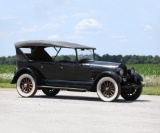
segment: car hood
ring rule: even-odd
[[[126,65],[125,65],[121,63],[108,62],[102,61],[90,61],[83,64],[84,65],[89,65],[92,70],[107,71],[117,71],[117,68],[123,68],[121,67],[126,68]]]
[[[115,68],[119,67],[119,66],[121,63],[108,62],[100,61],[92,61],[94,62],[89,62],[90,66],[95,67],[100,67],[111,68]]]

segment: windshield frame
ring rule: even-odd
[[[82,60],[86,60],[84,59],[89,60],[93,60],[94,62],[95,58],[94,49],[87,49],[77,48],[79,49],[74,49],[76,50],[76,54],[77,60],[78,62]],[[92,52],[92,54],[93,58],[91,59],[87,58],[89,59],[84,58],[82,59],[78,59],[79,55],[78,50],[91,50]]]

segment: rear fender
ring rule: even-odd
[[[17,81],[20,75],[24,74],[25,73],[31,74],[33,77],[37,82],[38,85],[41,81],[41,77],[40,79],[41,76],[37,71],[36,69],[28,67],[24,67],[20,69],[15,73],[15,74],[12,81],[11,80],[11,84],[15,84]]]

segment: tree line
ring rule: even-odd
[[[126,56],[118,55],[113,55],[105,54],[101,56],[100,57],[97,53],[96,56],[95,56],[97,60],[105,61],[116,62],[121,62],[127,64],[159,64],[160,62],[160,56],[156,55],[158,56],[147,55],[149,56],[145,56],[141,55],[143,56],[137,55],[124,55]]]
[[[120,55],[113,55],[105,54],[101,56],[97,54],[95,54],[95,59],[99,61],[103,61],[116,62],[121,62],[127,64],[160,64],[160,56],[150,56],[152,55],[147,56],[131,55],[124,55],[126,56]],[[3,56],[1,57],[0,58],[0,65],[4,65],[2,64],[8,65],[6,64],[11,65],[15,65],[16,63],[16,56],[9,56],[7,57]],[[71,54],[69,57],[70,58],[72,59],[73,58]]]

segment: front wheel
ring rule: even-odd
[[[48,96],[54,96],[58,94],[60,90],[61,89],[52,89],[48,88],[44,88],[43,87],[42,92]]]
[[[132,101],[137,99],[137,97],[138,99],[140,95],[141,95],[143,87],[138,87],[140,88],[131,88],[133,89],[122,90],[121,95],[125,100],[131,100]],[[141,80],[140,82],[139,80],[138,85],[142,85]]]
[[[113,78],[109,77],[104,77],[100,79],[97,85],[97,93],[101,100],[105,101],[110,102],[115,100],[119,97],[121,89],[120,86]]]
[[[23,74],[18,78],[17,83],[17,90],[19,94],[23,97],[29,97],[34,96],[37,91],[36,81],[35,80],[30,74]]]

